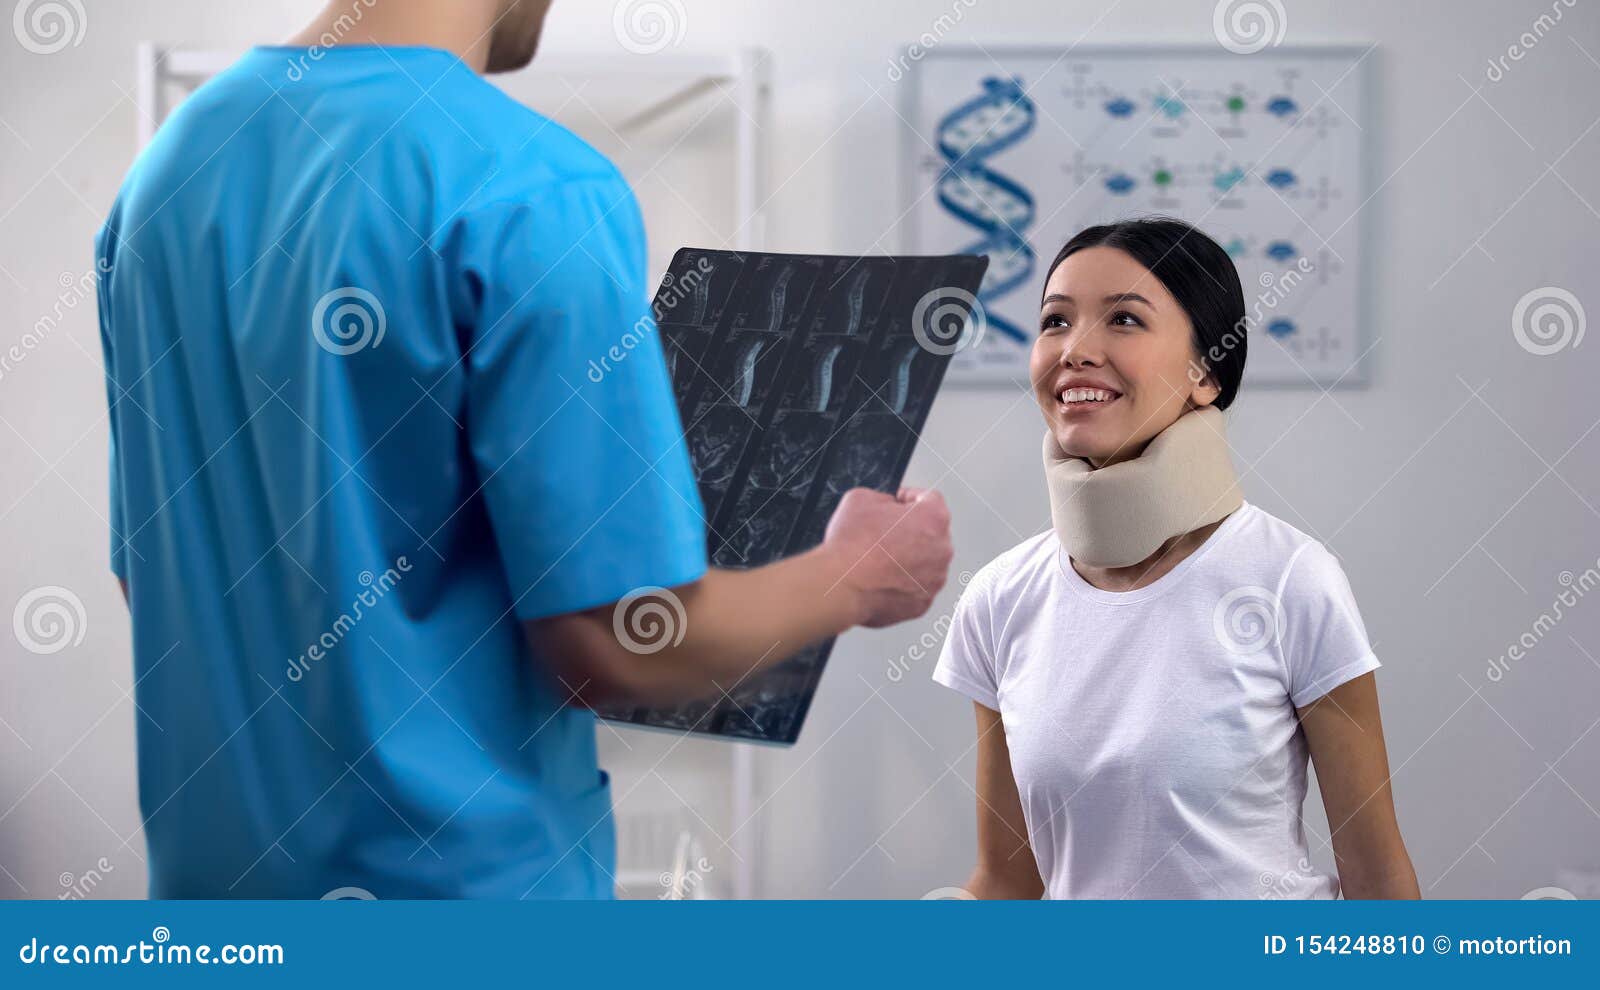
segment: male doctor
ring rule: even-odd
[[[111,562],[128,598],[134,639],[140,792],[153,897],[320,897],[341,888],[390,897],[608,897],[616,861],[608,780],[596,763],[593,703],[657,703],[715,693],[821,637],[921,616],[944,581],[951,555],[946,508],[935,492],[847,493],[816,550],[742,572],[707,569],[704,521],[659,343],[653,335],[595,382],[585,370],[648,316],[644,232],[632,192],[611,163],[564,129],[508,98],[481,75],[523,67],[534,54],[548,0],[337,0],[285,45],[256,47],[184,102],[132,168],[100,234],[100,316],[111,418]],[[673,637],[644,649],[615,625],[618,603],[643,590],[682,605]]]

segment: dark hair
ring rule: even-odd
[[[1175,298],[1192,323],[1195,350],[1200,356],[1202,368],[1213,374],[1221,389],[1214,406],[1225,410],[1234,399],[1242,379],[1247,350],[1246,315],[1243,292],[1238,273],[1228,253],[1198,228],[1170,216],[1153,216],[1127,219],[1082,230],[1065,243],[1046,273],[1045,282],[1064,259],[1085,248],[1103,246],[1122,250],[1150,271]]]

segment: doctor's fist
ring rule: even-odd
[[[953,554],[950,533],[950,513],[938,491],[904,488],[895,496],[864,488],[847,490],[829,521],[822,545],[841,562],[844,572],[840,582],[858,601],[858,625],[883,627],[923,615],[945,583]]]

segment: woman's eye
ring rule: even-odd
[[[1128,327],[1129,326],[1143,326],[1142,322],[1133,314],[1126,312],[1119,312],[1114,314],[1110,322],[1112,325]]]
[[[1041,333],[1051,329],[1067,327],[1069,324],[1065,318],[1059,314],[1050,314],[1042,318],[1040,325]]]

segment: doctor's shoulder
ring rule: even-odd
[[[542,192],[558,191],[567,183],[599,181],[627,186],[615,163],[573,131],[513,97],[481,77],[463,77],[450,95],[444,97],[448,112],[466,133],[453,143],[455,153],[478,158],[479,184],[472,202],[514,201]]]

